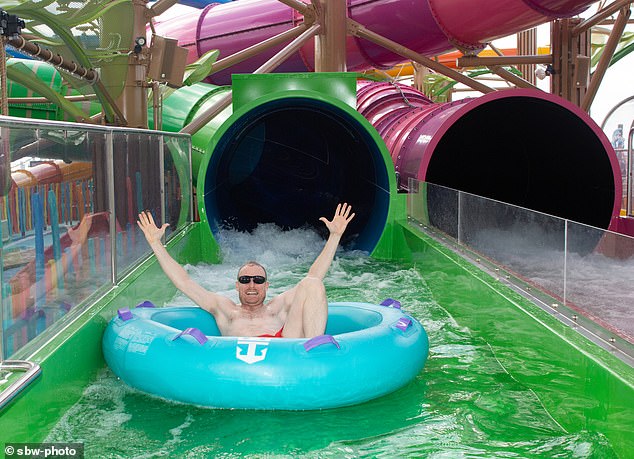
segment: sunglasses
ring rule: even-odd
[[[255,284],[262,284],[266,282],[266,278],[263,276],[259,275],[251,276],[247,275],[243,275],[238,277],[238,282],[242,284],[249,284],[252,279]]]

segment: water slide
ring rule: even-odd
[[[615,228],[620,212],[621,178],[618,163],[610,143],[595,122],[585,113],[560,98],[540,91],[512,90],[489,93],[483,97],[437,105],[410,88],[383,83],[359,83],[356,97],[349,99],[384,139],[395,168],[398,191],[407,192],[409,178],[432,182],[602,228]],[[205,166],[199,178],[212,186],[199,190],[213,219],[220,222],[230,219],[240,228],[249,229],[258,221],[272,221],[286,227],[297,227],[313,220],[323,196],[341,196],[343,183],[370,184],[377,190],[387,190],[387,173],[377,174],[375,166],[383,160],[364,140],[369,134],[354,133],[347,126],[351,115],[333,117],[320,101],[293,97],[291,84],[273,83],[274,97],[255,89],[261,103],[233,115],[231,107],[194,136],[195,151],[201,153],[193,163]],[[482,49],[484,42],[534,26],[549,19],[577,14],[593,2],[585,1],[512,1],[462,2],[432,1],[402,2],[384,1],[349,1],[348,16],[373,31],[424,55],[436,55],[458,46],[463,49]],[[189,49],[190,62],[211,49],[219,49],[223,58],[294,27],[303,17],[277,0],[245,0],[223,4],[211,4],[201,10],[189,8],[157,18],[156,33],[178,39],[180,45]],[[166,100],[163,129],[177,131],[231,88],[199,85],[195,88],[183,88]],[[355,229],[361,234],[362,248],[373,250],[387,213],[376,193],[362,191],[362,185],[344,193],[348,199],[363,203]],[[390,68],[404,58],[361,38],[347,37],[347,69]],[[219,85],[242,83],[238,74],[253,72],[282,46],[207,77],[209,82]],[[336,167],[317,167],[311,176],[293,156],[275,157],[272,145],[316,159],[327,153],[338,159]],[[314,45],[311,41],[278,68],[278,72],[311,72]],[[242,185],[249,182],[267,199],[265,204],[250,205],[248,197],[254,190]],[[248,169],[233,167],[255,149],[260,160]],[[282,204],[292,197],[303,204],[298,212],[289,213]],[[230,117],[231,129],[217,130]],[[246,142],[242,137],[248,132],[257,142]],[[279,180],[281,170],[293,180]]]
[[[285,227],[299,227],[330,211],[337,200],[353,201],[359,214],[349,232],[357,246],[387,259],[412,261],[441,309],[467,331],[456,329],[456,334],[474,334],[474,341],[483,340],[497,363],[492,367],[482,365],[481,372],[504,369],[491,383],[494,399],[500,380],[512,379],[513,390],[522,385],[535,391],[546,412],[570,432],[585,430],[604,432],[618,454],[631,451],[631,378],[615,358],[590,347],[578,335],[506,289],[490,281],[430,238],[415,232],[405,223],[405,191],[410,191],[408,178],[450,180],[458,176],[463,184],[492,191],[501,187],[500,198],[531,199],[548,207],[560,192],[580,201],[579,207],[591,206],[586,219],[599,213],[603,226],[609,225],[614,211],[614,165],[603,135],[586,115],[551,95],[525,91],[501,92],[470,101],[436,105],[408,88],[378,83],[357,83],[355,74],[285,74],[277,75],[234,75],[232,87],[205,85],[183,88],[167,100],[163,115],[164,127],[177,131],[227,91],[233,91],[233,105],[192,137],[200,223],[168,242],[169,249],[182,260],[194,264],[204,260],[219,222],[231,221],[240,229],[271,220]],[[72,418],[68,411],[103,366],[99,338],[107,322],[121,305],[133,305],[143,298],[166,300],[172,292],[163,280],[155,260],[147,260],[47,343],[47,348],[31,354],[43,367],[42,376],[2,414],[0,428],[10,441],[42,441],[61,417]],[[355,424],[373,412],[381,422],[393,411],[392,436],[398,439],[404,420],[420,418],[419,406],[454,406],[455,399],[432,399],[433,392],[453,394],[456,379],[442,389],[434,387],[448,359],[459,361],[457,372],[476,374],[462,365],[462,359],[472,359],[472,353],[446,359],[441,346],[435,350],[439,357],[427,389],[418,384],[407,391],[406,409],[390,406],[391,398],[348,411],[317,413],[318,421],[327,424],[341,417]],[[119,414],[131,434],[140,423],[139,431],[174,432],[174,426],[167,427],[162,404],[149,402],[139,394],[124,394],[130,406],[138,397],[143,408]],[[302,415],[231,412],[243,443],[243,427],[270,421],[294,425],[316,421]],[[193,414],[210,420],[204,427],[195,426],[202,446],[218,442],[205,434],[224,427],[225,413],[210,412]],[[510,22],[521,28],[545,18],[518,1],[508,6],[515,14]],[[275,446],[257,445],[252,452],[279,451],[290,443],[278,442],[278,430],[270,430]],[[144,420],[151,408],[161,413],[159,427],[146,426]],[[571,14],[583,6],[553,2],[561,14]],[[352,39],[354,46],[377,58],[383,52]],[[333,429],[331,436],[312,435],[330,443],[349,438]],[[395,14],[395,5],[372,3],[364,7]],[[431,30],[461,29],[451,22]],[[143,451],[147,437],[133,438]],[[440,432],[439,448],[446,448],[446,437]],[[478,1],[481,10],[500,9]],[[491,139],[491,127],[499,128],[499,137]],[[368,435],[384,436],[384,426]],[[116,209],[117,215],[127,215],[130,209]],[[477,401],[480,411],[494,411]],[[537,8],[543,12],[549,9],[548,1]],[[416,438],[431,436],[420,429]],[[486,385],[478,374],[479,391]],[[532,18],[518,24],[516,16]],[[127,438],[111,437],[117,445]],[[473,24],[489,23],[483,16]],[[418,289],[406,283],[403,291]],[[463,431],[473,431],[473,425],[464,425]],[[450,46],[447,38],[437,49]],[[571,164],[581,169],[571,175]],[[298,446],[299,453],[314,450]],[[534,431],[529,415],[527,430]],[[134,154],[132,139],[127,153]],[[568,211],[563,202],[557,211]],[[434,35],[425,31],[423,41]],[[91,424],[90,416],[79,421]],[[532,161],[536,149],[541,154]],[[498,420],[486,419],[491,426]]]
[[[356,95],[347,94],[344,100],[334,93],[335,104],[355,107],[379,133],[386,145],[395,170],[398,191],[407,192],[409,178],[432,182],[602,228],[616,229],[620,213],[621,177],[617,159],[609,141],[588,115],[560,98],[540,91],[520,90],[493,92],[482,97],[437,105],[410,88],[382,83],[359,83]],[[275,222],[284,227],[298,227],[314,220],[329,204],[322,196],[340,196],[347,186],[347,198],[363,203],[356,229],[363,249],[374,249],[387,215],[386,198],[345,183],[372,184],[374,190],[387,190],[387,172],[376,175],[375,170],[385,169],[376,148],[370,148],[364,140],[369,134],[352,133],[347,127],[351,114],[333,118],[322,102],[309,97],[299,103],[282,77],[276,84],[270,79],[275,96],[259,93],[264,98],[247,113],[234,114],[236,103],[194,135],[194,176],[202,172],[202,180],[215,185],[198,191],[198,196],[204,196],[212,230],[229,219],[239,228],[250,229],[258,222]],[[583,1],[505,2],[501,9],[497,2],[477,2],[471,9],[462,2],[400,2],[376,1],[349,3],[348,16],[371,29],[422,54],[433,55],[455,48],[480,49],[485,41],[530,27],[554,17],[573,16],[593,2]],[[276,0],[244,0],[223,4],[214,3],[200,9],[177,5],[177,14],[167,13],[155,23],[156,34],[177,38],[189,51],[190,61],[211,49],[219,49],[223,58],[301,23],[301,15]],[[182,88],[166,100],[162,128],[172,131],[180,130],[205,108],[229,92],[230,74],[249,74],[276,52],[281,46],[207,78],[215,84]],[[347,38],[348,69],[355,70],[391,67],[404,59],[363,39]],[[313,42],[309,43],[277,69],[281,72],[304,72],[311,69]],[[315,161],[313,175],[307,174],[303,163],[290,156],[274,156],[271,145],[290,151],[302,151],[302,155]],[[244,132],[256,133],[261,149],[250,170],[234,166],[259,148],[241,139]],[[249,189],[242,184],[251,182],[263,198],[257,206],[249,202]],[[337,155],[337,167],[315,160],[326,151]],[[302,211],[289,213],[282,203],[291,206],[290,197],[296,197]],[[338,140],[349,137],[350,149]],[[220,129],[230,116],[229,129]],[[464,10],[474,11],[466,18]]]
[[[365,404],[333,410],[304,412],[217,410],[167,402],[128,388],[106,369],[100,344],[104,328],[122,306],[132,307],[145,299],[159,305],[180,304],[173,285],[166,281],[155,258],[134,257],[131,272],[122,271],[113,287],[106,282],[115,273],[106,266],[79,264],[72,274],[79,286],[101,289],[96,300],[66,289],[51,291],[43,312],[62,301],[70,310],[16,353],[40,365],[41,375],[3,408],[0,429],[6,442],[82,441],[87,457],[100,457],[107,453],[134,458],[159,452],[163,455],[205,457],[229,454],[239,457],[279,454],[340,456],[343,448],[378,456],[406,450],[422,458],[431,451],[446,454],[450,438],[452,451],[471,453],[475,443],[484,456],[516,455],[528,458],[542,452],[563,457],[577,457],[579,448],[592,449],[587,457],[619,457],[634,448],[631,432],[634,421],[630,405],[634,388],[634,371],[609,352],[587,341],[585,337],[465,260],[407,220],[406,200],[425,207],[425,195],[397,193],[394,167],[387,148],[370,122],[355,110],[357,83],[354,75],[314,74],[308,75],[244,75],[234,82],[235,109],[217,127],[213,146],[234,138],[236,155],[221,155],[215,168],[208,154],[199,163],[198,190],[209,190],[208,196],[198,196],[202,222],[182,226],[167,241],[168,250],[184,263],[190,263],[209,288],[230,289],[235,277],[234,265],[248,257],[280,252],[283,256],[269,260],[277,289],[293,282],[306,267],[307,253],[322,242],[303,231],[253,234],[239,254],[231,254],[241,242],[230,243],[223,264],[205,265],[220,260],[205,256],[213,245],[207,222],[214,209],[206,204],[222,181],[251,186],[249,194],[241,195],[252,211],[275,195],[274,183],[293,191],[307,189],[328,158],[335,169],[354,170],[349,160],[363,161],[365,182],[353,182],[330,171],[323,177],[340,185],[316,191],[324,200],[369,195],[377,210],[363,210],[364,226],[371,227],[368,213],[388,211],[377,242],[370,237],[378,230],[368,231],[365,243],[381,260],[342,253],[327,280],[329,299],[344,300],[396,296],[429,330],[433,345],[429,364],[414,382],[396,393]],[[116,130],[111,136],[87,135],[93,139],[117,139],[117,148],[129,162],[118,168],[120,175],[141,173],[145,190],[149,167],[140,167],[136,156],[157,160],[155,133]],[[326,142],[320,132],[308,139],[297,136],[280,148],[276,137],[312,118],[329,117],[333,123],[319,126],[339,140]],[[313,151],[304,147],[318,141],[330,156],[309,157]],[[115,202],[127,203],[125,186],[112,187]],[[184,185],[181,191],[164,197],[178,207],[180,197],[192,188]],[[103,163],[99,147],[84,151]],[[118,218],[129,210],[116,206],[108,212]],[[45,324],[47,318],[34,315],[22,320]],[[275,113],[286,121],[281,129],[275,129]],[[305,200],[287,209],[291,214],[309,201]],[[265,165],[279,160],[284,167],[277,170]],[[204,89],[213,94],[213,87],[188,88],[189,92]],[[444,215],[455,217],[455,210],[447,206]],[[138,245],[148,251],[141,235],[137,234]],[[368,158],[354,151],[372,150]],[[102,127],[86,126],[91,135]],[[288,197],[297,201],[311,194]],[[32,311],[29,297],[23,303]],[[142,339],[136,348],[143,353]],[[146,142],[152,149],[138,148]],[[77,133],[77,124],[67,128]],[[143,204],[155,210],[155,203]],[[293,126],[287,122],[300,117]]]

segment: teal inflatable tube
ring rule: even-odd
[[[115,374],[129,385],[142,391],[172,400],[215,408],[286,410],[307,410],[331,408],[360,403],[395,391],[414,379],[424,367],[428,353],[428,337],[421,324],[401,310],[398,301],[388,299],[381,305],[347,302],[329,304],[327,334],[311,339],[298,339],[221,336],[211,314],[197,307],[153,308],[144,303],[131,310],[124,308],[110,321],[103,338],[103,350],[106,361]]]

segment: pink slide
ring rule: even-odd
[[[348,0],[348,16],[373,31],[421,54],[432,56],[455,48],[468,49],[480,49],[487,41],[515,33],[555,18],[568,17],[579,13],[597,0]],[[190,49],[188,61],[192,62],[210,49],[219,49],[222,58],[288,30],[302,22],[302,15],[278,0],[240,0],[224,4],[212,3],[202,10],[178,5],[178,15],[171,9],[155,21],[156,34],[178,39],[179,45]],[[352,36],[347,38],[348,71],[357,71],[373,68],[389,68],[406,59],[372,43]],[[278,47],[210,77],[210,82],[217,84],[229,84],[231,73],[251,73],[283,47]],[[311,40],[298,52],[278,68],[278,72],[304,72],[313,70],[314,44]]]

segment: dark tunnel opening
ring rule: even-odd
[[[599,137],[588,124],[564,107],[550,101],[538,98],[510,97],[493,100],[478,106],[463,115],[449,128],[435,148],[426,172],[426,181],[603,229],[607,229],[611,222],[615,199],[615,177],[609,157]],[[435,209],[431,195],[428,203],[431,215],[439,215],[447,210]],[[595,240],[585,240],[583,251],[597,244]],[[517,223],[497,221],[501,225]],[[471,212],[482,212],[481,208]]]
[[[349,247],[371,251],[377,243],[386,222],[389,205],[389,181],[384,160],[379,146],[366,125],[341,108],[319,100],[307,98],[284,98],[262,104],[242,115],[224,132],[213,152],[206,171],[204,193],[205,207],[214,233],[221,227],[225,226],[242,231],[252,231],[259,223],[274,223],[284,229],[311,226],[325,237],[328,231],[319,217],[331,218],[338,202],[347,202],[353,205],[356,216],[349,226],[341,243]]]

